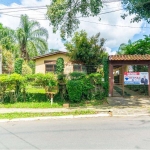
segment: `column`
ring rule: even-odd
[[[109,63],[109,96],[113,96],[113,86],[114,82],[113,71],[113,65]]]

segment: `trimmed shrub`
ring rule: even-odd
[[[22,74],[22,69],[23,59],[21,58],[17,58],[15,62],[14,68],[14,72],[18,74]]]
[[[41,86],[45,89],[48,87],[50,89],[55,86],[57,85],[57,81],[56,77],[53,73],[41,74],[43,73],[39,73],[34,75],[35,80],[35,84],[39,86]]]
[[[67,88],[69,99],[71,102],[80,102],[82,97],[82,82],[79,80],[70,80],[69,82],[68,80],[66,87],[67,85]]]
[[[74,80],[78,80],[83,78],[87,75],[85,73],[81,72],[73,72],[69,74],[71,79]]]
[[[58,58],[56,62],[56,73],[59,74],[64,72],[64,59],[62,58]]]

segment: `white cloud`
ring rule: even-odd
[[[104,14],[100,16],[101,17],[101,21],[99,23],[98,18],[98,17],[93,17],[81,19],[89,22],[85,22],[81,21],[80,28],[79,30],[83,29],[91,36],[99,32],[101,33],[101,37],[105,38],[106,42],[105,46],[106,46],[109,53],[113,53],[115,52],[111,52],[111,48],[116,47],[117,47],[122,43],[127,43],[128,40],[132,38],[135,34],[139,34],[141,32],[141,28],[125,28],[121,27],[111,26],[108,24],[115,25],[119,25],[128,26],[139,27],[143,24],[141,23],[143,22],[130,24],[130,19],[131,21],[132,16],[130,16],[124,20],[120,17],[123,12],[122,10],[111,13]],[[22,14],[26,14],[31,18],[33,18],[39,22],[40,22],[41,26],[46,27],[49,32],[49,37],[48,41],[50,50],[51,48],[56,49],[65,50],[58,31],[55,35],[52,31],[52,27],[48,25],[50,24],[48,20],[43,20],[45,19],[46,9],[39,9],[33,10],[27,9],[29,10],[24,9],[24,11],[21,11],[9,13],[9,15],[13,15],[12,16],[3,15],[2,14],[0,18],[0,22],[9,27],[15,29],[19,26],[19,18],[15,17],[11,17],[14,16],[19,16]],[[50,4],[50,0],[39,0],[41,1],[33,0],[28,1],[26,0],[22,0],[21,5],[19,5],[14,3],[10,6],[5,6],[1,4],[0,6],[1,10],[3,8],[22,7],[41,6],[48,5]],[[103,9],[102,12],[107,12],[113,10],[117,10],[121,8],[119,1],[114,3],[107,4]],[[98,22],[96,23],[88,23],[90,22]],[[5,13],[7,12],[7,15],[8,14],[7,10],[6,9]]]
[[[115,55],[116,53],[117,52],[110,50],[112,49],[108,47],[104,47],[106,48],[106,52],[110,55]]]
[[[141,32],[141,28],[134,28],[135,27],[140,27],[142,24],[142,22],[138,23],[130,23],[131,19],[134,16],[130,16],[128,17],[124,20],[120,17],[123,12],[123,10],[119,10],[121,11],[112,12],[114,13],[103,14],[99,17],[101,17],[101,21],[99,23],[98,18],[98,17],[82,19],[83,20],[88,22],[85,22],[81,21],[80,28],[84,29],[85,30],[91,35],[95,34],[99,32],[101,33],[101,37],[105,38],[106,40],[106,46],[111,48],[113,47],[117,47],[122,43],[127,43],[128,40],[132,38],[135,34],[139,34]],[[112,10],[117,10],[121,9],[121,6],[119,4],[119,2],[117,2],[107,6],[103,8],[105,9],[103,12],[107,12],[111,10],[112,6],[116,6],[117,7]],[[122,26],[131,26],[129,27],[120,27]],[[92,23],[92,22],[96,22],[97,23]],[[107,11],[106,8],[106,7],[107,7]],[[133,28],[131,28],[132,26]]]

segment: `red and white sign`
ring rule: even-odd
[[[148,85],[149,83],[148,76],[149,78],[148,72],[125,72],[124,75],[124,84],[131,85],[137,85],[142,84],[140,85],[144,84],[142,85]]]

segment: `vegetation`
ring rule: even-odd
[[[36,56],[42,54],[44,54],[48,49],[47,43],[46,41],[48,37],[48,31],[44,28],[40,27],[40,24],[36,21],[30,21],[27,15],[22,15],[21,18],[20,23],[20,27],[17,29],[16,34],[17,34],[17,38],[19,45],[21,53],[21,57],[26,60],[29,60],[30,57]]]
[[[64,71],[64,59],[62,58],[58,58],[56,62],[56,73],[59,74],[63,73]]]
[[[61,108],[62,106],[61,102],[60,104],[58,103],[53,103],[53,106],[52,104],[51,106],[49,101],[43,102],[45,101],[39,102],[34,101],[32,102],[22,102],[12,103],[8,103],[0,104],[0,108]]]
[[[129,15],[131,15],[135,14],[135,17],[130,21],[133,22],[138,22],[142,20],[143,19],[147,21],[149,24],[150,22],[150,10],[149,12],[150,5],[150,1],[148,0],[122,0],[122,4],[123,4],[125,10],[129,12]],[[123,16],[122,14],[122,18],[124,18],[128,16],[128,14],[124,14]]]
[[[78,26],[80,23],[79,18],[76,16],[79,14],[83,17],[87,17],[91,16],[93,17],[99,15],[100,11],[102,7],[102,1],[100,0],[73,0],[75,1],[69,0],[52,0],[52,2],[47,8],[47,18],[49,19],[50,23],[53,27],[53,32],[56,32],[59,28],[61,32],[61,37],[65,39],[66,35],[70,36],[78,27]]]
[[[74,36],[71,41],[66,43],[65,46],[68,52],[69,57],[71,60],[72,61],[78,63],[83,63],[86,67],[88,75],[89,74],[95,72],[96,72],[97,68],[101,63],[102,65],[102,60],[104,56],[107,56],[107,53],[105,52],[105,48],[103,47],[105,42],[105,39],[103,38],[99,39],[100,35],[100,33],[96,34],[96,35],[89,38],[86,32],[82,30],[81,32],[76,32],[74,35]]]
[[[16,56],[18,48],[16,41],[15,31],[7,27],[4,27],[0,22],[0,45],[3,47],[1,48],[9,51],[14,55]]]
[[[0,119],[10,119],[19,118],[23,118],[38,117],[42,117],[47,116],[45,117],[56,116],[60,116],[75,115],[80,115],[91,114],[95,114],[99,113],[97,111],[89,110],[82,111],[78,110],[79,111],[67,112],[58,112],[42,113],[26,113],[28,112],[24,113],[23,112],[21,113],[16,113],[18,112],[12,113],[0,114]]]
[[[2,71],[4,74],[8,73],[9,74],[13,72],[14,68],[14,61],[13,54],[9,51],[2,48]]]
[[[80,80],[71,80],[67,82],[67,89],[69,97],[69,100],[72,102],[80,102],[81,101],[82,91],[82,84]]]
[[[22,74],[22,69],[23,59],[22,58],[18,58],[15,60],[14,71],[14,72],[18,74]]]
[[[44,28],[40,26],[39,22],[31,20],[31,22],[29,19],[27,15],[21,15],[20,24],[20,25],[17,30],[13,30],[9,28],[5,27],[4,28],[2,24],[0,24],[0,45],[1,45],[3,49],[5,49],[9,51],[13,54],[13,57],[16,58],[20,57],[24,59],[24,60],[28,60],[32,57],[46,53],[48,49],[47,39],[48,37],[48,31]]]
[[[32,74],[32,70],[29,65],[25,62],[24,62],[22,66],[22,75],[25,75]]]
[[[146,38],[142,39],[141,39],[135,42],[131,43],[130,39],[128,43],[129,44],[121,44],[118,51],[118,54],[128,54],[132,55],[137,54],[145,55],[146,54],[150,54],[150,36],[145,36],[147,35],[143,36]]]
[[[49,90],[52,90],[52,86],[53,87],[57,85],[57,81],[54,75],[52,74],[38,74],[23,76],[19,74],[12,74],[10,75],[0,75],[0,99],[2,103],[6,103],[9,102],[11,103],[19,101],[23,102],[24,101],[47,101],[48,99],[46,93],[48,89],[46,88],[49,88]],[[45,93],[41,92],[37,93],[32,91],[32,92],[29,91],[25,89],[28,89],[28,85],[29,85],[33,84],[39,87],[41,86],[45,91],[43,92]],[[38,89],[35,90],[38,91]]]
[[[21,107],[38,108],[40,107],[45,108],[50,107],[49,105],[50,97],[49,92],[55,93],[54,99],[54,103],[52,107],[61,107],[63,102],[68,102],[76,105],[81,103],[85,105],[87,100],[91,103],[98,104],[102,104],[108,94],[107,77],[105,80],[106,82],[101,81],[103,77],[109,75],[102,70],[103,59],[108,56],[104,48],[105,39],[101,38],[99,33],[89,38],[85,31],[77,32],[75,34],[71,41],[65,44],[69,56],[72,61],[76,63],[82,63],[86,68],[87,72],[73,72],[68,75],[64,74],[64,62],[63,58],[58,58],[56,64],[56,74],[51,73],[43,74],[40,73],[36,74],[31,74],[34,73],[35,66],[34,62],[30,60],[30,58],[39,54],[44,54],[48,50],[46,41],[48,37],[47,29],[41,28],[38,22],[34,21],[30,21],[27,15],[22,15],[21,18],[19,27],[16,31],[2,26],[4,25],[0,24],[0,43],[3,55],[3,70],[6,74],[0,75],[0,100],[1,104],[0,107],[4,106],[8,108],[16,107],[17,108]],[[76,12],[73,12],[76,16],[78,11],[85,17],[93,15],[94,16],[98,14],[101,6],[101,2],[91,0],[91,1],[82,1],[76,1],[75,5],[78,4]],[[74,22],[68,22],[70,26],[68,25],[64,31],[61,30],[64,36],[67,34],[69,35],[74,29]],[[53,8],[55,2],[64,4],[64,1],[53,1],[51,6],[47,8],[51,11]],[[73,2],[67,0],[65,4],[71,4],[72,7]],[[74,6],[70,9],[69,16],[73,9],[74,11]],[[66,34],[65,30],[69,28]],[[105,72],[107,69],[109,68],[105,67]],[[65,5],[66,9],[69,7]],[[107,64],[103,65],[107,66]],[[99,71],[99,73],[95,72]]]

